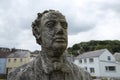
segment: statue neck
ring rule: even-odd
[[[61,60],[62,56],[64,52],[51,50],[44,48],[42,48],[42,55],[44,55],[50,60],[52,60],[52,62]]]

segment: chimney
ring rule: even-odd
[[[12,48],[11,51],[13,53],[17,50],[14,48]]]

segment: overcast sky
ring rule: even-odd
[[[64,14],[65,15],[68,22],[68,30],[69,38],[68,47],[74,45],[72,44],[93,40],[120,40],[120,0],[0,0],[0,47],[16,48],[23,49],[28,49],[32,51],[37,50],[35,49],[40,49],[40,46],[36,44],[35,38],[33,37],[31,29],[31,24],[33,20],[37,17],[37,13],[39,12],[43,12],[45,10],[53,9],[58,10]]]

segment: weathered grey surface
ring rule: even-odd
[[[37,19],[33,22],[32,26],[33,32],[33,34],[36,38],[37,43],[40,44],[42,49],[38,57],[33,61],[20,67],[15,69],[10,72],[8,76],[8,80],[92,80],[90,76],[87,72],[82,69],[78,67],[72,63],[69,62],[64,55],[66,53],[65,50],[67,46],[68,39],[67,30],[67,23],[65,17],[60,12],[52,10],[51,10],[40,13],[39,12]]]
[[[9,74],[8,79],[9,80],[93,80],[89,77],[91,76],[85,71],[80,68],[79,68],[75,65],[66,60],[66,57],[65,59],[63,55],[60,62],[57,62],[53,63],[45,56],[47,55],[42,55],[40,54],[35,61],[31,62],[16,69]],[[61,65],[63,66],[58,66]],[[58,65],[55,65],[56,64]]]

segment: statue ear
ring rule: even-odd
[[[33,23],[32,24],[33,27],[32,28],[33,35],[35,36],[36,40],[37,43],[41,45],[41,39],[40,28]]]
[[[38,19],[42,17],[42,14],[40,13],[36,14],[38,15]]]

